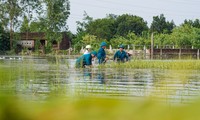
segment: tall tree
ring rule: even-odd
[[[122,15],[117,17],[116,19],[115,26],[117,27],[116,30],[116,35],[122,36],[126,36],[129,32],[133,32],[137,35],[141,35],[143,31],[147,31],[148,29],[147,22],[144,21],[143,18],[139,17],[140,16],[136,16],[125,14]]]
[[[37,13],[39,16],[41,13],[41,11],[42,5],[40,0],[21,0],[20,3],[21,9],[22,7],[24,19],[22,25],[20,29],[21,32],[28,32],[26,33],[30,32],[30,23],[34,20],[31,20],[35,17],[33,17],[33,13],[36,17]]]
[[[174,22],[172,21],[170,22],[165,20],[167,19],[165,18],[164,14],[159,15],[161,16],[154,16],[153,18],[153,22],[151,24],[150,30],[151,32],[164,33],[172,33],[172,31],[175,26]]]
[[[93,20],[92,16],[91,18],[84,10],[83,19],[82,23],[81,21],[76,21],[77,25],[77,31],[78,33],[83,32],[87,31],[86,30],[86,28]]]
[[[13,43],[13,32],[15,28],[14,28],[16,24],[18,19],[17,19],[21,14],[22,10],[21,12],[21,7],[19,5],[19,1],[17,0],[0,0],[1,5],[0,6],[1,12],[1,16],[4,16],[1,18],[1,22],[5,24],[4,25],[6,28],[8,24],[10,27],[9,26],[10,36],[10,49],[12,49]],[[9,21],[6,21],[7,20]]]
[[[44,0],[45,5],[46,3],[47,11],[46,16],[48,27],[48,29],[56,32],[59,31],[64,31],[68,29],[68,28],[66,23],[70,13],[70,5],[68,0]]]
[[[39,22],[35,21],[31,22],[30,25],[30,32],[46,32],[46,26],[47,26],[44,19],[43,20],[42,18],[37,21]]]
[[[25,16],[24,17],[23,22],[20,29],[20,32],[30,32],[30,28],[28,24],[29,24],[28,18]]]
[[[192,46],[199,49],[200,47],[200,29],[198,28],[194,28],[194,34],[192,40]]]
[[[3,52],[7,50],[9,50],[9,36],[7,32],[6,34],[6,31],[4,29],[2,24],[1,23],[0,21],[0,52],[3,51]]]
[[[184,23],[182,25],[186,24],[196,28],[200,28],[200,20],[198,19],[193,20],[195,21],[191,20],[184,20]]]
[[[193,27],[200,28],[200,20],[198,19],[196,19],[193,24]]]
[[[194,28],[192,26],[185,24],[187,25],[182,25],[178,27],[176,27],[173,31],[173,32],[170,36],[171,41],[178,47],[190,47],[191,49],[192,44],[192,40],[194,37]]]
[[[46,10],[45,19],[42,20],[45,20],[47,29],[46,30],[46,36],[48,39],[49,40],[55,40],[59,42],[61,39],[61,34],[57,33],[62,31],[66,31],[68,30],[67,21],[68,18],[70,13],[69,11],[70,9],[70,5],[68,0],[43,0],[43,1],[46,6]]]
[[[91,22],[87,27],[86,32],[92,35],[94,35],[98,37],[99,38],[110,40],[114,35],[115,34],[114,21],[115,23],[114,19],[110,18],[105,18],[101,19],[97,19]]]
[[[72,42],[73,45],[75,46],[79,49],[82,49],[80,48],[84,46],[83,45],[81,41],[82,41],[83,37],[87,35],[89,33],[86,33],[86,29],[89,24],[93,21],[93,18],[91,17],[84,11],[82,22],[80,21],[76,21],[77,25],[77,32]]]
[[[126,37],[127,34],[131,32],[133,32],[137,35],[142,35],[143,31],[147,31],[148,30],[147,23],[140,17],[126,14],[119,16],[111,14],[105,18],[101,19],[97,19],[89,22],[88,23],[85,27],[85,29],[86,33],[87,33],[97,36],[98,38],[110,40],[113,38],[117,36],[121,36]]]

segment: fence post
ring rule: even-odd
[[[154,41],[153,37],[154,37],[152,32],[151,37],[151,59],[153,59],[153,55],[154,49],[153,51],[154,47]]]
[[[73,52],[76,53],[75,51],[76,51],[75,45],[74,48]]]
[[[197,51],[197,58],[199,61],[199,48]]]
[[[144,51],[144,56],[143,56],[146,60],[146,47],[145,44],[143,49]]]
[[[68,52],[69,57],[71,54],[71,49],[69,47]]]
[[[181,47],[179,50],[179,59],[181,59]]]
[[[135,56],[135,45],[133,43],[133,56]]]
[[[162,46],[160,49],[160,57],[162,60]]]

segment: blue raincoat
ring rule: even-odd
[[[86,64],[87,65],[92,65],[92,58],[91,54],[85,54],[83,55],[76,60],[75,67],[78,68],[84,68]]]
[[[105,63],[106,54],[105,50],[101,47],[98,52],[97,55],[99,65],[100,63],[101,65],[104,61]]]
[[[122,51],[118,50],[114,55],[114,60],[118,59],[116,60],[119,62],[125,62],[125,58],[127,62],[128,60],[128,56],[126,52],[124,51]]]

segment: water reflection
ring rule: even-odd
[[[106,71],[99,68],[97,71],[96,79],[98,80],[100,84],[106,84],[105,73],[104,71]]]
[[[86,78],[87,80],[87,78],[91,79],[92,77],[92,70],[89,68],[84,68],[83,70],[83,74],[84,78]]]
[[[75,60],[73,59],[58,58],[53,57],[51,61],[51,57],[45,58],[47,57],[24,57],[23,60],[1,60],[0,66],[3,70],[4,67],[8,68],[17,69],[18,72],[12,73],[18,75],[17,80],[12,83],[13,88],[17,95],[22,96],[28,99],[38,100],[45,99],[52,95],[56,96],[57,95],[75,96],[84,95],[98,95],[110,97],[116,96],[121,97],[140,97],[151,96],[161,100],[176,102],[186,102],[191,101],[191,99],[200,96],[200,91],[199,70],[172,70],[162,69],[134,69],[120,68],[116,69],[108,68],[97,68],[99,67],[92,68],[76,69],[74,68]]]

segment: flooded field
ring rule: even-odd
[[[162,101],[169,103],[189,103],[200,96],[200,76],[199,74],[200,70],[192,69],[186,70],[182,70],[150,68],[141,69],[125,68],[110,68],[98,67],[96,63],[94,68],[74,69],[75,59],[70,59],[63,57],[34,57],[8,56],[6,57],[1,57],[0,61],[0,65],[1,79],[5,79],[5,81],[1,80],[0,92],[2,92],[16,95],[23,99],[27,100],[36,101],[43,101],[48,98],[54,96],[78,97],[83,96],[94,96],[112,98],[126,99],[141,98],[150,97],[155,100]]]

